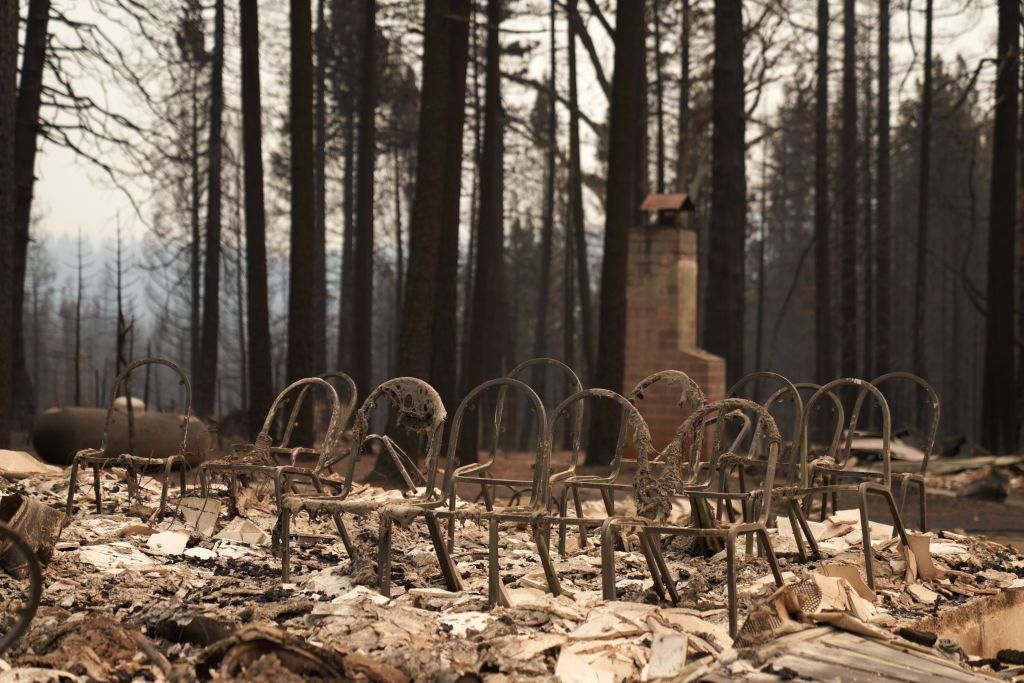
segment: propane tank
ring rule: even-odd
[[[100,448],[102,441],[107,409],[82,407],[54,407],[48,409],[36,419],[32,436],[33,446],[41,458],[50,463],[65,466],[70,465],[76,452],[88,448]],[[184,416],[172,413],[133,410],[133,456],[163,458],[180,452],[182,435],[181,427]],[[208,450],[208,435],[206,425],[193,416],[188,425],[185,458],[190,466],[195,466],[204,459]],[[125,406],[116,407],[108,437],[107,454],[112,455],[128,453],[128,423]]]

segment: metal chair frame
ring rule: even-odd
[[[799,523],[792,528],[802,560],[806,559],[800,538],[802,534],[811,549],[812,557],[820,559],[820,551],[807,522],[801,502],[818,495],[834,497],[841,493],[854,493],[858,494],[862,532],[866,581],[870,588],[874,589],[874,579],[870,530],[870,521],[867,510],[867,495],[875,495],[884,499],[888,505],[894,522],[894,529],[904,547],[909,547],[901,515],[891,492],[891,466],[889,449],[891,434],[891,418],[887,402],[881,392],[873,385],[865,380],[854,378],[841,378],[828,383],[816,391],[806,404],[802,431],[805,437],[809,426],[809,417],[815,404],[824,396],[831,394],[836,390],[847,386],[859,388],[871,394],[882,413],[883,453],[883,470],[881,483],[874,481],[863,481],[859,483],[833,483],[834,472],[827,468],[819,470],[815,462],[808,462],[806,445],[801,448],[801,459],[802,481],[800,485],[780,491],[791,516]],[[814,480],[819,473],[823,478],[823,483],[817,486]],[[831,453],[835,453],[838,445],[835,441]]]
[[[529,517],[543,514],[549,496],[547,488],[550,453],[550,435],[547,430],[547,419],[542,401],[533,389],[520,380],[507,377],[487,381],[474,388],[462,401],[455,412],[449,437],[446,462],[456,462],[458,445],[465,423],[466,412],[476,405],[488,390],[498,388],[500,393],[499,406],[510,389],[516,389],[526,396],[532,406],[536,423],[536,450],[533,480],[526,482],[530,487],[530,499],[528,505],[512,505],[495,507],[490,500],[484,509],[456,509],[456,482],[478,483],[482,486],[506,484],[510,480],[494,479],[472,476],[490,463],[469,464],[446,472],[443,488],[449,507],[444,511],[432,502],[411,508],[405,504],[381,508],[378,549],[378,587],[383,595],[390,596],[390,572],[393,523],[399,516],[407,525],[420,515],[424,517],[429,529],[436,527],[438,517],[448,519],[447,552],[437,552],[440,567],[450,586],[455,586],[454,590],[462,590],[462,585],[450,557],[454,549],[456,521],[469,518],[483,521],[494,515],[519,515]],[[495,443],[501,430],[501,411],[495,413]],[[535,542],[543,544],[547,541],[535,529]],[[521,483],[512,479],[513,484]]]
[[[101,466],[125,467],[130,498],[137,495],[137,480],[140,469],[153,466],[163,466],[164,472],[160,504],[156,516],[162,516],[166,508],[169,480],[175,465],[179,466],[180,482],[180,494],[184,495],[186,488],[186,462],[185,455],[189,424],[192,416],[192,392],[190,382],[181,367],[171,361],[162,358],[146,357],[131,362],[119,374],[112,385],[100,449],[84,449],[77,452],[72,461],[66,507],[68,516],[73,516],[78,472],[81,465],[92,466],[96,512],[101,514],[103,505],[100,472]],[[131,453],[112,455],[108,454],[110,426],[114,423],[115,402],[122,385],[127,383],[132,371],[148,364],[163,365],[177,373],[186,395],[186,408],[181,428],[182,436],[179,452],[165,458],[137,456]],[[130,396],[127,396],[127,415],[129,434],[129,448],[132,448],[133,413]]]
[[[726,551],[730,635],[735,636],[737,629],[736,540],[741,536],[757,536],[766,556],[777,586],[784,583],[766,530],[771,511],[771,495],[782,440],[777,425],[765,407],[747,399],[729,398],[707,404],[692,414],[677,431],[676,442],[691,444],[690,452],[699,454],[707,417],[715,411],[720,417],[728,411],[738,410],[755,413],[757,421],[748,457],[752,457],[761,438],[767,441],[767,457],[761,489],[744,492],[711,489],[710,485],[686,486],[676,490],[691,499],[694,510],[698,500],[740,500],[744,510],[744,521],[720,526],[691,525],[687,526],[667,525],[649,517],[610,517],[602,523],[602,593],[606,600],[616,599],[614,560],[615,536],[628,527],[639,528],[639,539],[650,569],[656,592],[675,603],[679,603],[679,597],[660,548],[660,538],[665,535],[692,537],[705,540],[713,538],[725,543]],[[692,473],[692,469],[679,459],[681,448],[670,463],[670,477],[679,480]],[[762,505],[757,519],[753,519],[754,505],[760,501]],[[717,470],[714,451],[709,472]],[[642,471],[649,465],[641,460]]]
[[[25,560],[28,571],[29,588],[27,592],[27,599],[17,611],[17,618],[14,623],[0,638],[0,656],[26,634],[40,604],[43,585],[41,565],[35,551],[15,529],[6,523],[0,522],[0,545],[6,546],[8,544],[19,552]]]
[[[353,409],[356,399],[355,382],[344,372],[329,372],[318,377],[306,378],[294,382],[278,394],[267,413],[263,426],[254,443],[233,445],[233,456],[220,460],[207,461],[199,465],[199,475],[202,495],[208,498],[210,491],[211,475],[222,474],[226,476],[230,493],[235,496],[239,474],[262,474],[273,476],[275,504],[280,505],[286,466],[292,478],[307,478],[320,492],[325,484],[335,487],[339,485],[325,476],[346,454],[333,454]],[[290,445],[290,441],[308,392],[316,386],[325,389],[331,408],[331,417],[320,448]],[[288,418],[279,444],[274,445],[270,433],[281,410],[295,392],[298,392]],[[333,378],[341,379],[349,388],[349,399],[341,402],[336,389],[327,381]],[[311,468],[298,466],[299,455],[315,455],[318,462]],[[276,459],[281,455],[289,457],[287,465],[280,465]],[[250,455],[253,462],[238,461]]]
[[[920,529],[924,532],[928,530],[927,515],[926,481],[928,464],[936,443],[940,418],[940,403],[938,395],[932,385],[918,375],[906,372],[890,372],[875,378],[870,384],[880,389],[882,384],[888,384],[895,380],[903,380],[914,384],[926,394],[931,416],[927,433],[923,459],[918,472],[893,473],[892,477],[899,483],[900,495],[899,505],[901,513],[905,506],[908,490],[912,486],[916,487],[918,496]],[[869,392],[865,388],[858,395],[851,413],[850,423],[847,430],[847,437],[841,458],[836,458],[836,468],[829,468],[824,465],[818,465],[817,470],[837,479],[877,481],[882,477],[881,473],[846,469],[850,456],[854,434],[858,424],[863,402]]]
[[[439,507],[445,503],[444,491],[436,486],[440,450],[446,412],[440,397],[430,385],[416,377],[398,377],[380,384],[365,400],[355,416],[352,440],[353,446],[340,490],[334,495],[301,495],[285,493],[279,507],[278,527],[281,543],[282,581],[287,583],[290,573],[290,517],[304,510],[312,516],[323,511],[334,516],[340,532],[344,527],[341,515],[348,514],[363,516],[380,510],[386,503],[347,499],[352,490],[356,463],[371,442],[379,442],[399,470],[406,484],[406,506]],[[396,425],[426,436],[425,473],[416,466],[415,461],[389,435],[369,434],[369,418],[384,397],[397,413]],[[428,528],[439,557],[446,557],[447,551],[439,522],[433,516],[428,519]],[[446,571],[453,568],[450,559],[441,566],[450,590],[457,590],[457,575]],[[290,476],[302,476],[304,472],[285,467],[283,471],[282,491],[290,491]],[[356,558],[356,548],[342,537],[350,557]],[[451,469],[451,463],[446,461],[444,471]],[[417,493],[418,485],[425,489]]]

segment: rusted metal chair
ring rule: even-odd
[[[527,511],[496,511],[487,515],[489,526],[489,580],[488,601],[491,606],[498,604],[509,606],[502,590],[498,557],[499,525],[507,523],[531,523],[538,556],[544,570],[549,591],[556,596],[562,592],[550,555],[549,541],[550,525],[567,522],[585,528],[598,528],[604,523],[605,517],[595,518],[578,517],[566,518],[560,513],[551,516],[551,490],[560,483],[582,481],[601,491],[633,490],[633,484],[618,481],[624,448],[630,436],[635,450],[649,458],[651,451],[649,429],[636,407],[620,394],[606,389],[592,388],[582,390],[566,398],[552,411],[547,414],[546,441],[549,446],[560,417],[567,416],[574,404],[589,400],[610,400],[620,405],[620,427],[618,441],[607,476],[576,474],[573,468],[549,476],[543,497],[538,506]]]
[[[236,494],[239,475],[263,475],[273,478],[275,504],[280,507],[286,473],[290,478],[290,483],[300,479],[308,481],[318,492],[322,492],[325,483],[340,486],[328,478],[334,465],[347,454],[337,449],[342,436],[343,426],[351,412],[352,397],[347,404],[342,403],[335,388],[324,378],[312,377],[298,380],[279,393],[269,409],[262,428],[253,444],[235,445],[233,453],[225,458],[207,461],[199,465],[199,476],[202,496],[209,497],[211,479],[218,475],[226,477],[232,497]],[[314,386],[323,389],[330,405],[330,420],[320,447],[291,445],[290,441],[307,394]],[[295,398],[280,442],[275,446],[271,433],[282,409]],[[298,465],[300,456],[315,457],[317,462],[311,467]],[[348,545],[348,536],[339,520],[339,532]],[[281,456],[287,456],[288,464],[282,464],[276,459]],[[337,374],[352,382],[343,372]],[[354,397],[351,386],[349,396]]]
[[[934,449],[940,421],[940,402],[936,391],[928,382],[919,376],[908,372],[891,372],[882,375],[871,381],[871,385],[881,390],[883,385],[891,385],[899,381],[910,383],[915,391],[919,389],[925,395],[927,408],[930,413],[922,459],[919,470],[915,472],[892,473],[894,480],[900,484],[900,510],[903,510],[910,486],[914,486],[918,492],[920,529],[924,532],[928,531],[927,516],[926,479],[928,464]],[[856,432],[863,403],[869,392],[864,388],[858,395],[852,410],[842,457],[837,458],[836,467],[829,467],[823,463],[817,466],[817,471],[838,480],[849,481],[878,481],[883,479],[883,473],[848,469],[853,440]]]
[[[729,398],[708,403],[693,413],[678,430],[676,440],[682,447],[669,453],[668,471],[660,474],[653,471],[646,459],[641,458],[637,490],[638,516],[612,516],[602,523],[602,589],[604,600],[616,600],[614,552],[616,536],[628,527],[636,528],[657,592],[677,604],[679,599],[672,576],[661,552],[660,543],[661,536],[688,536],[700,539],[715,539],[724,544],[726,551],[730,636],[735,636],[737,627],[736,540],[741,536],[757,536],[766,556],[777,586],[781,586],[783,581],[767,531],[775,472],[782,440],[775,421],[764,406],[745,399]],[[767,452],[761,488],[750,491],[732,492],[713,488],[710,483],[694,486],[678,484],[691,477],[694,467],[682,461],[681,456],[688,451],[692,462],[700,453],[707,418],[717,413],[720,417],[737,410],[756,416],[756,424],[748,454],[757,452],[758,440],[764,440]],[[698,508],[697,501],[722,499],[741,502],[745,519],[718,526],[698,524],[695,518],[689,526],[665,525],[664,484],[645,487],[642,482],[659,478],[676,492],[690,497],[694,509]],[[717,470],[714,453],[708,474],[712,474]],[[761,511],[755,520],[753,510],[759,502]]]
[[[0,522],[0,549],[5,555],[15,551],[23,558],[29,584],[22,605],[15,610],[16,618],[13,624],[0,637],[0,656],[26,633],[39,606],[43,587],[42,571],[36,552],[17,531],[6,523]]]
[[[97,449],[85,449],[76,453],[72,461],[67,502],[67,515],[73,515],[78,472],[80,465],[92,466],[93,474],[96,511],[102,513],[102,492],[100,476],[100,468],[109,466],[125,468],[130,498],[136,498],[138,489],[138,477],[140,470],[152,467],[163,467],[164,473],[160,503],[156,516],[162,516],[166,508],[169,480],[175,465],[179,467],[181,496],[186,492],[186,448],[189,424],[192,416],[191,409],[192,398],[191,385],[185,373],[177,364],[165,359],[148,357],[135,360],[126,366],[115,380],[111,389],[101,446]],[[179,452],[166,457],[145,457],[132,454],[108,454],[108,446],[111,426],[115,423],[115,403],[122,385],[127,386],[131,372],[140,367],[151,364],[165,366],[177,373],[185,392],[185,411],[181,426],[181,440]],[[128,424],[129,450],[133,450],[133,412],[130,396],[127,396],[125,418]]]
[[[801,533],[810,547],[812,556],[816,559],[821,558],[817,542],[810,530],[801,503],[810,497],[819,496],[837,496],[843,493],[854,493],[858,495],[865,561],[865,572],[868,586],[874,588],[870,523],[867,508],[867,496],[874,495],[883,498],[888,505],[892,516],[895,531],[904,547],[908,547],[907,538],[899,509],[892,494],[892,481],[890,455],[891,421],[888,405],[882,393],[872,384],[864,380],[855,378],[843,378],[827,383],[814,393],[806,404],[802,431],[806,432],[809,426],[809,417],[818,401],[844,387],[852,387],[866,391],[872,396],[882,415],[882,455],[883,471],[880,481],[854,481],[850,483],[837,483],[834,454],[838,451],[838,444],[834,442],[831,452],[812,461],[808,460],[807,448],[801,448],[802,481],[800,485],[781,492],[787,506],[799,524],[792,527],[798,543]],[[815,483],[820,476],[823,484]]]
[[[532,491],[533,481],[524,479],[495,479],[492,474],[498,446],[497,435],[505,428],[504,424],[508,403],[508,385],[498,393],[494,408],[495,441],[491,444],[484,463],[468,465],[455,471],[454,487],[465,483],[478,484],[485,504],[489,510],[494,507],[497,486],[505,486],[511,491],[510,504],[515,504],[522,492],[528,490]],[[504,376],[530,385],[523,376],[530,370],[552,370],[562,376],[568,387],[568,393],[573,394],[583,389],[582,384],[577,374],[564,362],[548,357],[538,357],[522,362]],[[569,427],[568,436],[570,444],[570,468],[574,469],[578,461],[581,448],[583,425],[583,410],[578,407],[574,418]],[[528,401],[531,410],[535,407]]]
[[[388,501],[348,500],[353,487],[356,463],[371,443],[379,443],[382,449],[381,457],[391,458],[406,484],[405,504],[410,506],[423,505],[438,507],[445,502],[443,490],[436,486],[439,466],[439,456],[446,412],[440,397],[429,384],[416,378],[400,377],[383,382],[368,396],[356,413],[351,435],[352,445],[340,490],[334,495],[301,495],[285,493],[280,506],[278,527],[281,543],[282,581],[288,581],[290,572],[290,533],[291,517],[304,510],[312,516],[323,513],[340,516],[347,514],[366,516],[381,509]],[[369,420],[382,398],[394,409],[394,425],[425,439],[425,472],[416,467],[416,458],[409,455],[388,435],[369,433]],[[446,557],[447,549],[439,522],[433,517],[428,520],[428,527],[439,557]],[[453,566],[450,561],[442,563],[442,571],[451,590],[457,590],[457,576],[446,571]],[[290,476],[304,474],[285,467],[283,471],[282,491],[290,491]],[[349,556],[355,558],[355,548],[345,542]],[[445,472],[451,464],[446,463]]]
[[[534,418],[536,438],[532,480],[524,482],[516,480],[513,484],[525,483],[530,488],[530,499],[526,505],[495,506],[489,497],[484,508],[471,503],[465,508],[456,508],[456,482],[475,483],[486,486],[507,484],[508,480],[478,477],[474,474],[493,464],[496,446],[491,448],[491,459],[486,463],[472,464],[448,470],[443,485],[448,503],[446,511],[439,509],[444,500],[423,501],[412,507],[406,504],[384,506],[381,510],[379,538],[378,577],[380,592],[386,596],[390,596],[390,567],[393,523],[398,520],[407,525],[416,517],[424,516],[429,530],[439,517],[448,519],[448,554],[437,553],[442,573],[451,573],[452,583],[461,589],[461,583],[451,564],[450,554],[454,549],[456,521],[467,518],[484,521],[494,514],[511,514],[529,516],[543,514],[548,496],[546,487],[549,468],[550,446],[546,415],[542,401],[533,389],[519,380],[506,377],[487,381],[473,389],[458,406],[452,421],[446,463],[456,463],[460,439],[467,424],[466,415],[489,392],[497,388],[499,395],[498,406],[502,405],[511,388],[525,396],[529,402]],[[501,414],[499,409],[494,418],[494,440],[496,444],[501,428]],[[546,538],[535,538],[535,542],[547,544]]]
[[[774,418],[773,408],[782,407],[787,398],[792,406],[793,423],[789,441],[784,436],[776,472],[776,485],[794,485],[800,482],[800,466],[799,453],[803,412],[803,402],[798,387],[781,374],[768,371],[760,371],[749,374],[742,378],[727,391],[726,396],[730,398],[739,398],[742,391],[749,388],[753,385],[759,389],[763,382],[781,386],[773,390],[762,404]],[[719,458],[719,490],[728,491],[729,481],[729,473],[734,470],[737,474],[738,484],[740,492],[747,490],[747,477],[750,470],[762,472],[766,465],[765,453],[751,454],[756,457],[732,454]],[[732,506],[719,504],[717,516],[720,520],[723,507],[728,513],[730,521],[734,521],[734,512]]]
[[[658,384],[679,385],[680,389],[680,396],[677,402],[681,409],[687,409],[691,412],[700,409],[707,401],[706,397],[698,384],[684,372],[678,370],[670,369],[654,373],[641,380],[627,395],[627,399],[639,408],[648,389]],[[659,459],[664,452],[664,448],[654,445],[655,450],[659,452]],[[680,414],[680,422],[684,419]]]

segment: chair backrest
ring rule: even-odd
[[[423,435],[427,441],[425,460],[427,474],[425,478],[427,497],[431,498],[442,492],[434,490],[443,435],[443,427],[447,414],[441,398],[433,387],[424,381],[413,377],[398,377],[386,381],[377,386],[366,398],[355,415],[352,429],[353,447],[340,497],[347,496],[352,486],[356,462],[365,446],[369,431],[370,418],[382,397],[395,410],[395,424],[412,433]],[[446,462],[445,472],[451,467],[451,462]]]
[[[794,415],[792,431],[792,444],[790,450],[795,452],[797,446],[800,426],[802,422],[803,412],[803,402],[799,391],[794,383],[784,376],[778,373],[770,371],[759,371],[748,374],[735,383],[726,393],[726,398],[739,397],[740,392],[744,389],[755,384],[759,387],[762,382],[777,384],[782,386],[777,387],[762,404],[771,412],[773,406],[780,405],[787,396],[794,406]],[[756,396],[751,399],[756,401]]]
[[[562,361],[548,357],[537,357],[525,361],[519,364],[506,374],[506,378],[519,379],[523,373],[532,368],[550,369],[563,376],[568,385],[568,392],[570,396],[584,389],[582,383],[576,372],[568,365]],[[569,433],[572,451],[571,458],[574,466],[578,461],[582,446],[582,440],[584,413],[582,403],[574,408],[576,413],[571,424]],[[507,392],[503,391],[499,396],[496,411],[496,419],[501,420],[504,412],[505,403],[504,399]],[[549,446],[553,447],[553,442],[549,442]]]
[[[321,471],[341,436],[341,404],[336,391],[330,383],[318,377],[310,377],[295,381],[279,393],[269,409],[261,430],[255,440],[253,449],[259,460],[268,463],[275,461],[269,450],[273,445],[271,431],[279,412],[293,395],[297,393],[285,430],[278,447],[285,448],[290,446],[290,440],[302,406],[308,391],[314,387],[321,387],[326,391],[331,407],[331,417],[321,446],[315,471]],[[308,448],[313,449],[313,443]]]
[[[608,474],[597,480],[608,483],[614,482],[619,477],[626,442],[631,429],[634,440],[634,447],[642,467],[646,466],[650,458],[651,450],[650,434],[646,422],[636,407],[620,394],[610,390],[598,388],[590,388],[579,391],[563,400],[554,410],[548,413],[547,437],[550,443],[558,418],[565,415],[574,404],[582,404],[588,400],[601,400],[612,401],[620,405],[620,427],[612,458],[608,466]],[[574,470],[577,463],[570,463],[569,468],[558,474]]]
[[[882,393],[871,383],[859,378],[841,378],[830,382],[824,385],[813,394],[806,404],[802,431],[806,437],[809,424],[809,417],[815,404],[825,396],[831,394],[838,394],[837,390],[847,386],[862,389],[862,393],[871,394],[882,413],[882,452],[884,485],[888,488],[891,484],[890,442],[891,438],[891,419],[888,405]],[[801,451],[801,485],[805,487],[809,485],[809,477],[806,446]],[[839,462],[838,441],[834,440],[832,449],[827,453]],[[852,418],[849,428],[851,432],[854,426]]]
[[[756,424],[746,458],[752,458],[758,449],[760,440],[766,443],[765,473],[761,485],[761,495],[763,503],[759,519],[763,523],[770,519],[771,502],[777,464],[782,443],[781,434],[774,419],[766,407],[751,400],[739,398],[727,398],[717,401],[709,402],[693,413],[680,427],[673,441],[681,444],[678,453],[673,454],[673,460],[689,446],[689,453],[700,453],[706,424],[717,415],[719,421],[732,411],[740,411],[744,414],[755,416]],[[686,464],[682,462],[674,461],[669,463],[669,478],[678,480],[682,478]],[[711,472],[717,471],[717,447],[709,467]]]
[[[940,417],[940,401],[937,393],[931,384],[918,375],[907,372],[897,371],[884,374],[871,381],[871,385],[881,390],[883,384],[893,384],[896,379],[916,385],[915,389],[920,388],[926,395],[931,418],[927,427],[923,459],[921,463],[920,473],[926,473],[929,460],[934,450],[938,432]],[[868,395],[868,390],[864,389],[858,395],[851,414],[850,425],[844,450],[844,461],[848,459],[851,451],[854,432],[858,424],[860,413],[864,398]]]
[[[692,410],[697,410],[706,403],[706,397],[698,384],[684,372],[678,370],[668,369],[651,374],[639,382],[628,394],[627,398],[632,404],[636,405],[643,400],[645,392],[652,386],[659,383],[670,384],[678,384],[681,390],[680,397],[677,403],[680,407],[686,406]]]
[[[536,451],[531,489],[530,507],[539,510],[544,503],[542,497],[545,490],[549,469],[550,447],[547,431],[547,415],[541,400],[534,390],[522,381],[506,377],[489,380],[479,385],[469,392],[459,405],[454,415],[449,436],[445,475],[444,490],[450,493],[450,487],[453,483],[454,464],[457,460],[457,450],[462,430],[465,412],[478,402],[482,395],[491,388],[499,387],[499,408],[503,403],[504,399],[510,388],[518,390],[524,394],[532,406],[535,417]],[[493,441],[489,450],[487,464],[493,464],[496,457],[501,429],[501,410],[495,412]],[[476,426],[475,421],[470,421],[471,428]]]
[[[106,455],[110,428],[114,422],[115,408],[115,402],[122,385],[128,383],[130,374],[136,369],[146,365],[162,365],[171,369],[179,376],[180,384],[184,387],[185,395],[185,409],[181,429],[182,433],[179,454],[184,457],[186,449],[188,430],[192,415],[192,394],[191,385],[187,376],[181,367],[167,359],[152,357],[144,357],[131,362],[119,374],[112,385],[105,422],[100,452]],[[134,420],[130,397],[126,392],[127,403],[128,437],[129,451],[133,450],[133,432]]]

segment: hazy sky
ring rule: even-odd
[[[79,228],[93,237],[102,239],[113,234],[117,220],[131,233],[139,235],[144,229],[137,219],[126,197],[96,168],[66,149],[48,143],[43,145],[37,158],[35,199],[40,231],[44,234],[76,234]],[[972,69],[980,57],[988,57],[994,52],[996,11],[993,0],[952,2],[940,0],[936,5],[935,52],[949,61],[961,53]],[[915,78],[902,79],[913,55],[907,40],[908,14],[905,2],[899,2],[893,14],[894,66],[894,91],[903,82],[903,94],[912,93]],[[590,76],[585,53],[580,48],[582,106],[595,119],[604,120],[604,98]],[[838,69],[842,53],[838,41],[841,34],[841,8],[833,2],[833,69]],[[264,105],[283,105],[282,93],[274,73],[264,75],[264,88],[273,92],[264,94]],[[112,108],[123,110],[130,107],[130,101],[115,90],[101,91],[99,84],[91,84],[91,92],[102,94]],[[910,14],[917,51],[922,47],[923,23],[917,13],[923,6],[923,0],[918,0]],[[89,4],[79,2],[73,11],[75,18],[105,22]],[[977,84],[986,102],[991,100],[992,76],[991,69],[987,69]],[[777,89],[768,93],[761,114],[777,105],[780,93]],[[611,74],[611,51],[607,41],[601,41],[606,73]],[[260,24],[277,23],[286,16],[268,18],[265,11]],[[542,73],[546,52],[538,50],[538,73]],[[875,3],[861,3],[862,11],[874,13]],[[113,27],[113,35],[129,36],[121,27]],[[546,19],[538,15],[535,28],[541,29]],[[834,93],[839,80],[836,72],[831,83]],[[807,25],[813,26],[813,16],[807,14]],[[229,38],[229,51],[235,52],[232,42]],[[271,62],[264,54],[263,66]],[[593,33],[600,39],[600,29]]]

